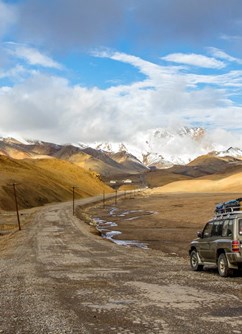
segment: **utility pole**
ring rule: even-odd
[[[103,208],[105,208],[105,191],[103,191]]]
[[[17,184],[16,183],[12,183],[14,193],[15,203],[17,218],[19,230],[21,230],[20,218],[19,215],[18,204],[17,200],[16,187]]]
[[[73,217],[75,214],[75,187],[74,186],[72,187],[73,191]]]
[[[72,195],[73,209],[73,217],[75,214],[75,189],[80,187],[76,186],[72,186]]]

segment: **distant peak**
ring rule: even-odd
[[[22,139],[24,138],[20,138],[16,139],[18,138],[9,137],[3,138],[2,136],[1,141],[2,141],[8,144],[25,144],[27,143],[26,140]]]
[[[234,147],[230,147],[226,150],[222,151],[218,151],[214,154],[217,156],[222,157],[229,156],[237,158],[241,158],[242,156],[242,150],[240,148]]]

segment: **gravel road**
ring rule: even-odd
[[[68,333],[140,333],[152,334],[157,333],[242,333],[242,276],[227,278],[220,278],[214,268],[200,273],[195,273],[190,270],[187,258],[169,256],[157,250],[118,246],[90,232],[92,227],[72,216],[72,203],[64,203],[44,207],[35,211],[31,221],[23,226],[22,230],[0,239],[0,333],[53,333],[57,334]]]

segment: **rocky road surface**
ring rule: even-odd
[[[153,334],[158,333],[242,333],[242,276],[227,278],[220,278],[214,268],[200,273],[191,272],[186,258],[168,256],[160,251],[118,246],[91,233],[91,227],[72,215],[72,207],[71,202],[49,206],[36,210],[31,221],[23,226],[22,230],[8,236],[0,237],[0,333],[53,333],[57,334],[70,333],[118,333],[122,334],[141,333]]]

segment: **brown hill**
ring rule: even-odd
[[[52,158],[54,157],[60,159],[70,161],[87,170],[93,171],[105,177],[114,177],[120,175],[138,173],[142,170],[144,171],[146,167],[136,159],[136,163],[127,157],[126,160],[118,161],[118,158],[114,159],[107,153],[101,150],[85,147],[70,145],[61,145],[40,141],[36,141],[23,143],[13,138],[1,138],[0,143],[0,154],[16,159],[22,159],[29,158],[33,159]]]
[[[224,157],[214,156],[213,151],[212,153],[205,155],[200,156],[189,163],[188,166],[192,166],[193,167],[195,166],[207,171],[207,173],[211,173],[227,171],[231,166],[242,166],[242,162],[241,159],[233,157],[227,156]]]
[[[221,192],[232,193],[242,193],[242,171],[240,172],[229,175],[229,174],[212,175],[205,177],[200,178],[193,180],[187,180],[174,182],[164,185],[166,186],[159,187],[153,190],[155,193],[164,192],[180,192],[197,193],[195,192],[204,193],[217,193]]]
[[[120,164],[127,169],[130,173],[135,173],[133,172],[141,173],[149,171],[147,170],[149,169],[134,156],[125,151],[121,151],[114,154],[110,154],[111,158]]]
[[[91,148],[87,147],[89,148],[82,149],[82,150],[81,154],[77,155],[73,155],[70,161],[88,170],[91,170],[105,177],[114,176],[130,172],[126,170],[126,168],[107,155],[104,151],[98,150]]]
[[[0,154],[16,159],[33,158],[33,159],[45,157],[47,158],[52,156],[61,149],[61,146],[59,145],[46,142],[36,141],[28,143],[23,143],[13,138],[2,138],[0,141]]]
[[[182,180],[192,179],[192,177],[188,176],[178,173],[173,172],[170,168],[168,169],[164,169],[151,171],[144,174],[145,181],[144,181],[146,185],[150,188],[160,187],[169,183],[177,181]]]
[[[5,156],[0,156],[0,170],[1,174],[0,185],[0,208],[4,210],[14,210],[14,205],[13,190],[12,183],[17,183],[17,190],[18,200],[20,208],[25,208],[42,205],[49,202],[70,200],[72,197],[72,187],[76,186],[75,192],[79,198],[101,194],[104,191],[111,193],[112,189],[99,180],[98,176],[94,173],[89,172],[69,162],[56,159],[44,159],[32,160],[28,159],[22,160],[17,160],[9,158]]]
[[[239,173],[242,169],[242,160],[231,157],[216,157],[209,154],[198,157],[187,165],[183,166],[174,166],[170,168],[163,170],[155,170],[150,172],[146,174],[146,181],[148,186],[152,187],[157,187],[162,186],[169,183],[182,180],[186,180],[204,177],[208,178],[210,174],[211,175],[217,175],[218,179],[230,174]]]
[[[89,147],[87,148],[80,148],[70,145],[64,145],[55,155],[56,158],[67,160],[87,170],[93,171],[101,175],[104,179],[112,178],[116,178],[120,176],[131,174],[136,174],[142,172],[147,171],[147,168],[140,162],[136,158],[129,154],[121,152],[113,155],[105,152],[101,150],[97,150]]]

